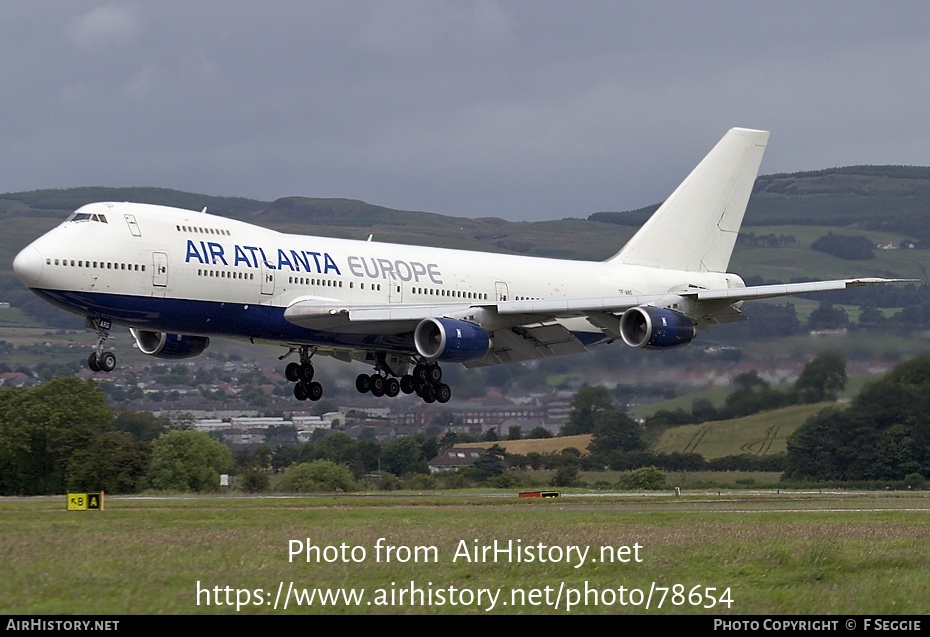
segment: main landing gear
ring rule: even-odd
[[[117,362],[115,354],[111,351],[103,351],[105,341],[108,339],[111,326],[111,321],[104,319],[88,319],[89,326],[96,329],[98,338],[94,352],[89,355],[87,362],[90,369],[94,372],[111,372],[115,369]]]
[[[413,361],[408,358],[378,353],[367,358],[374,361],[374,374],[360,374],[356,379],[356,389],[361,393],[370,393],[376,397],[386,396],[392,398],[402,394],[416,394],[426,403],[447,403],[451,398],[451,388],[442,382],[443,373],[438,363],[432,362],[415,364],[411,373],[406,373]],[[293,347],[279,359],[283,359],[299,350],[300,362],[290,362],[285,369],[286,380],[294,383],[294,396],[299,400],[319,401],[323,393],[323,386],[314,380],[314,368],[311,361],[314,351],[308,346]]]
[[[295,383],[294,388],[294,395],[299,401],[307,400],[318,401],[322,397],[323,389],[321,384],[313,380],[314,374],[314,368],[310,360],[312,355],[308,347],[305,346],[300,348],[300,363],[294,362],[289,363],[285,369],[285,375],[288,380]]]
[[[379,364],[375,369],[375,373],[370,375],[360,374],[356,379],[356,389],[361,393],[371,392],[376,397],[387,396],[393,398],[401,392],[405,394],[416,393],[424,402],[431,403],[435,402],[446,403],[451,399],[451,388],[442,382],[442,370],[437,363],[419,364],[415,366],[412,374],[403,374],[399,379],[395,376],[387,376],[391,372],[388,366]]]

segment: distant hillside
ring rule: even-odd
[[[56,215],[62,217],[85,204],[102,201],[128,201],[172,206],[200,211],[206,206],[211,213],[236,218],[242,218],[251,213],[267,208],[269,203],[244,198],[218,197],[159,188],[144,187],[124,188],[84,187],[67,189],[52,189],[15,193],[0,194],[0,218],[8,217]]]
[[[730,420],[704,422],[700,424],[672,427],[666,430],[649,451],[657,453],[697,453],[709,460],[722,457],[749,454],[760,457],[785,453],[787,448],[787,438],[810,417],[818,413],[826,407],[837,407],[838,403],[818,403],[791,406]],[[495,442],[459,443],[455,447],[477,447],[488,448],[496,444],[510,453],[525,454],[532,452],[545,453],[558,453],[571,446],[586,454],[592,438],[590,434],[575,436],[557,437],[546,439],[502,440]]]
[[[788,437],[811,416],[828,406],[836,406],[835,402],[791,406],[780,409],[768,411],[736,419],[673,427],[664,432],[652,450],[658,453],[697,453],[709,459],[732,455],[749,454],[761,457],[786,452]]]
[[[251,216],[256,223],[283,224],[308,224],[329,226],[368,227],[374,223],[408,227],[416,227],[427,222],[446,224],[459,221],[458,219],[433,213],[401,211],[369,204],[360,200],[329,198],[288,197],[279,199]]]
[[[925,223],[930,215],[930,167],[884,166],[853,166],[816,171],[761,176],[757,179],[744,221],[744,226],[814,225],[840,227],[858,226],[864,229],[903,232],[915,238],[930,238],[930,224]],[[659,205],[627,212],[602,212],[591,215],[588,220],[639,227]]]

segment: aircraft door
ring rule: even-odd
[[[401,303],[403,300],[403,288],[401,283],[394,273],[395,272],[389,272],[389,276],[388,287],[389,285],[388,293],[389,303]]]
[[[261,265],[261,274],[262,278],[261,287],[261,293],[264,295],[270,295],[274,294],[275,286],[275,271],[269,267],[268,263],[262,260]]]
[[[508,291],[508,283],[499,281],[495,283],[497,301],[507,301],[509,296]]]
[[[167,254],[163,252],[153,252],[153,286],[160,287],[166,287],[168,282],[168,261]]]
[[[134,215],[126,214],[124,217],[131,232],[133,236],[137,237],[141,237],[141,231],[136,220]]]

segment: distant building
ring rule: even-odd
[[[443,452],[428,462],[428,466],[431,473],[437,473],[445,471],[453,471],[465,467],[473,466],[480,457],[488,452],[487,449],[472,447],[455,447]]]
[[[8,372],[0,374],[0,385],[9,387],[14,386],[18,387],[34,385],[36,381],[25,373],[19,372]]]

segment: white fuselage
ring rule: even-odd
[[[129,203],[96,203],[82,207],[65,222],[22,250],[14,267],[25,284],[42,297],[70,311],[132,327],[192,334],[323,346],[358,345],[362,339],[357,334],[347,338],[298,327],[283,319],[283,310],[295,302],[313,300],[360,304],[491,305],[501,301],[550,300],[675,292],[694,286],[709,288],[727,287],[732,275],[675,271],[613,263],[563,260],[286,234],[227,218],[168,207]],[[604,337],[598,329],[585,320],[573,321],[570,329]]]

